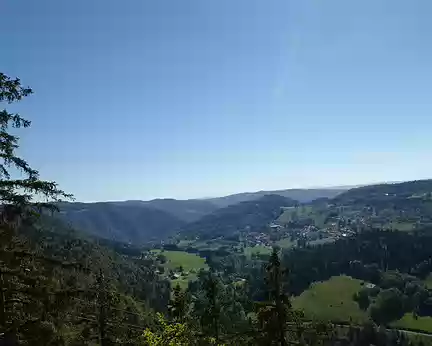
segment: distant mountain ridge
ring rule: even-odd
[[[159,240],[169,236],[175,230],[183,226],[186,222],[167,212],[160,210],[143,206],[101,202],[99,203],[63,203],[59,205],[60,209],[59,218],[72,227],[98,237],[128,243],[142,244],[152,240]]]
[[[273,191],[262,191],[236,194],[217,198],[180,200],[167,198],[145,201],[137,200],[88,203],[63,203],[59,204],[61,212],[59,216],[62,221],[77,229],[98,237],[123,242],[141,244],[152,240],[156,241],[164,239],[174,234],[189,224],[197,222],[207,216],[212,215],[219,210],[229,206],[261,199],[265,196],[271,195],[298,201],[303,203],[312,201],[317,198],[332,198],[345,191],[344,189],[293,189]]]
[[[245,201],[227,206],[223,208],[219,209],[197,221],[184,225],[179,233],[183,236],[194,236],[207,237],[230,236],[236,232],[245,230],[252,231],[257,231],[261,230],[274,220],[278,218],[282,212],[282,207],[291,207],[299,204],[299,202],[289,198],[278,195],[267,195],[255,200]]]
[[[295,200],[301,203],[307,203],[319,198],[333,198],[349,189],[349,187],[341,187],[339,188],[328,188],[306,189],[291,189],[268,191],[263,191],[239,193],[226,196],[206,199],[207,201],[211,202],[220,207],[225,207],[234,204],[247,201],[255,200],[267,195],[277,195]]]
[[[385,203],[390,204],[396,201],[409,199],[415,197],[420,197],[426,194],[432,194],[432,179],[426,179],[424,180],[419,180],[403,182],[395,182],[364,186],[351,189],[340,194],[334,198],[334,202],[338,204],[366,204]]]
[[[217,209],[217,205],[209,201],[205,200],[192,199],[184,200],[166,198],[164,199],[155,199],[147,201],[142,201],[138,200],[134,201],[114,202],[117,205],[129,205],[140,206],[160,210],[168,213],[186,222],[193,222],[210,213]]]

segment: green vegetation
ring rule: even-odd
[[[286,224],[297,219],[302,218],[310,217],[314,215],[314,210],[312,206],[304,205],[302,206],[285,208],[283,213],[280,216],[277,221],[281,223],[282,224]]]
[[[167,270],[174,271],[170,279],[172,288],[179,284],[181,289],[185,290],[188,286],[189,282],[196,280],[198,272],[202,269],[208,269],[208,265],[205,263],[205,259],[195,254],[188,253],[183,251],[171,251],[151,250],[152,253],[160,255],[163,255],[166,261],[163,265]],[[169,276],[169,272],[165,270],[165,274]]]
[[[70,199],[70,195],[60,190],[55,182],[41,180],[38,171],[30,167],[23,158],[16,156],[19,140],[15,134],[19,128],[28,128],[31,122],[3,108],[0,112],[0,249],[0,343],[10,345],[91,345],[93,340],[99,339],[101,345],[106,345],[115,339],[118,344],[126,344],[142,333],[142,327],[152,321],[153,309],[161,309],[168,304],[169,283],[154,276],[154,262],[117,253],[70,229],[57,219],[51,217],[51,212],[56,210],[61,199]],[[22,87],[19,79],[11,79],[0,72],[0,103],[5,105],[18,101],[32,93],[31,89]],[[124,323],[116,323],[108,335],[108,324],[114,325],[113,321],[131,321],[133,315],[133,322],[141,329],[140,333],[126,329]]]
[[[195,201],[156,200],[145,203],[131,201],[123,203],[64,204],[59,199],[70,197],[51,182],[40,180],[38,172],[15,154],[19,138],[9,133],[10,128],[28,127],[30,122],[3,109],[0,114],[0,344],[29,345],[125,345],[138,346],[161,345],[251,345],[343,345],[412,346],[412,339],[382,328],[388,325],[432,332],[431,257],[432,231],[423,227],[431,220],[431,181],[370,187],[345,193],[332,201],[324,200],[306,206],[277,195],[269,196],[216,210],[212,204]],[[101,227],[111,234],[114,239],[143,241],[153,236],[139,234],[145,228],[167,236],[178,230],[176,225],[204,216],[183,229],[192,241],[179,241],[179,236],[156,245],[164,249],[150,251],[113,240],[86,238],[43,210],[55,210],[57,205],[68,210],[61,215],[77,217],[83,225]],[[17,101],[30,94],[32,90],[22,88],[19,80],[0,74],[0,101],[5,104]],[[415,232],[395,232],[381,228],[373,229],[372,224],[386,226],[416,224]],[[291,206],[296,209],[286,208],[283,216],[290,227],[289,231],[269,225],[280,216],[281,208]],[[330,231],[320,231],[316,225],[331,224]],[[277,247],[261,246],[275,242],[284,249],[279,255]],[[295,248],[288,234],[301,241]],[[345,328],[329,321],[344,321]],[[244,244],[262,244],[248,247],[241,251]],[[325,244],[333,235],[335,242]],[[175,251],[180,245],[186,251]]]
[[[149,207],[144,204],[112,203],[62,203],[58,205],[62,212],[57,216],[67,223],[71,223],[76,228],[82,230],[94,236],[108,238],[117,241],[139,245],[156,239],[157,240],[172,235],[175,230],[182,226],[185,222],[165,211]]]
[[[257,200],[267,195],[277,195],[291,199],[297,201],[301,203],[309,203],[317,199],[324,198],[333,198],[341,193],[346,191],[346,189],[333,189],[293,189],[270,191],[260,191],[252,193],[242,193],[225,196],[224,197],[212,198],[207,201],[209,201],[221,208],[240,203],[250,201]]]
[[[432,289],[432,273],[430,274],[429,274],[425,280],[425,285],[430,289]]]
[[[244,250],[244,254],[249,258],[255,255],[268,255],[272,252],[272,248],[267,246],[262,246],[258,245],[260,246],[255,246],[245,247]]]
[[[318,205],[301,205],[294,208],[286,208],[283,214],[278,218],[278,222],[283,225],[287,225],[291,228],[301,224],[302,225],[308,224],[321,228],[325,227],[328,220],[329,211],[326,206]]]
[[[283,212],[277,220],[278,222],[282,224],[286,224],[292,220],[293,218],[294,213],[296,212],[296,208],[294,207],[290,207],[292,208],[285,208]]]
[[[193,240],[182,239],[178,242],[177,246],[180,248],[185,248],[192,245],[195,245],[195,241]]]
[[[428,316],[418,316],[416,319],[412,313],[406,313],[401,319],[397,321],[392,323],[392,327],[400,328],[405,329],[409,329],[428,332],[432,333],[432,317]]]
[[[311,287],[293,300],[293,308],[304,311],[306,317],[316,319],[328,321],[353,321],[360,324],[368,319],[367,313],[361,310],[358,305],[353,299],[354,294],[360,291],[362,287],[362,281],[345,276],[337,276],[323,282],[312,283]]]
[[[197,276],[196,274],[191,273],[180,276],[179,278],[175,278],[170,280],[171,284],[171,287],[174,287],[178,285],[182,290],[186,290],[188,287],[189,282],[196,280]]]
[[[296,241],[293,241],[289,238],[284,238],[276,242],[276,246],[277,245],[282,248],[287,249],[294,247],[298,244],[297,243]]]
[[[282,207],[294,206],[298,203],[294,200],[277,195],[266,195],[257,200],[242,202],[219,209],[195,222],[189,223],[182,228],[182,234],[191,238],[198,235],[201,239],[212,239],[224,237],[231,237],[243,231],[255,231],[259,232],[267,228],[270,223],[281,215]]]
[[[415,224],[414,223],[406,222],[391,222],[386,225],[385,224],[385,228],[393,229],[394,230],[406,232],[410,232],[414,230],[415,226]]]
[[[309,245],[314,246],[330,243],[331,243],[337,240],[336,239],[332,237],[328,237],[328,238],[319,239],[311,241],[308,242]]]
[[[232,247],[238,246],[238,241],[231,241],[224,239],[208,239],[206,240],[180,240],[177,246],[180,248],[184,248],[191,247],[198,250],[216,250],[223,246],[227,246]]]
[[[154,250],[150,250],[156,254],[161,254],[165,257],[167,261],[165,266],[170,269],[176,269],[182,267],[184,271],[188,271],[192,270],[199,271],[200,269],[204,269],[208,268],[207,264],[205,263],[205,259],[195,254],[191,254],[183,251],[168,251]]]

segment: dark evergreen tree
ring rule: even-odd
[[[219,342],[220,338],[220,316],[221,308],[220,303],[218,297],[218,287],[220,283],[214,274],[210,272],[204,282],[203,290],[204,290],[207,301],[207,303],[204,314],[202,319],[203,325],[207,327],[206,329],[211,333],[211,336],[215,338],[216,342]]]
[[[38,171],[34,169],[22,158],[16,154],[19,138],[10,129],[28,128],[31,123],[17,114],[4,109],[0,113],[0,293],[0,330],[5,333],[14,335],[14,338],[23,337],[27,339],[33,338],[32,342],[46,342],[55,329],[54,314],[58,314],[62,309],[58,307],[51,309],[61,295],[58,285],[52,274],[53,270],[52,263],[48,264],[49,260],[38,254],[29,250],[27,242],[18,231],[23,226],[33,223],[35,218],[44,210],[56,210],[55,202],[63,198],[72,197],[59,189],[55,182],[40,180]],[[19,101],[32,93],[32,89],[23,87],[19,79],[13,79],[0,72],[0,103],[10,104]],[[42,331],[36,332],[39,327]]]
[[[173,292],[173,297],[171,301],[170,302],[169,311],[172,319],[177,322],[182,323],[183,323],[184,320],[186,316],[187,300],[186,293],[182,291],[179,284],[178,284],[174,287]]]
[[[268,301],[259,304],[258,311],[258,318],[265,342],[269,345],[278,345],[283,346],[287,345],[287,324],[292,314],[292,310],[290,301],[288,295],[285,293],[282,279],[285,274],[285,270],[281,267],[281,263],[276,249],[273,249],[267,268],[267,275],[266,282],[268,290]]]

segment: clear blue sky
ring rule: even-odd
[[[432,172],[432,0],[364,0],[358,1],[336,0],[192,0],[70,0],[4,0],[0,5],[2,21],[0,67],[3,72],[20,78],[35,90],[35,94],[19,106],[20,111],[34,122],[32,128],[22,133],[22,154],[47,179],[55,180],[82,201],[137,199],[160,197],[182,198],[212,196],[253,190],[351,184],[430,177]]]

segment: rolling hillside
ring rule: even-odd
[[[143,243],[152,240],[159,240],[168,236],[186,223],[174,216],[166,212],[152,208],[135,205],[120,205],[112,203],[62,203],[60,206],[60,212],[59,217],[74,228],[98,237],[129,243]]]
[[[282,211],[282,207],[295,206],[299,202],[277,195],[267,195],[257,200],[243,202],[222,208],[210,214],[195,222],[187,224],[181,230],[182,235],[187,236],[193,236],[198,235],[202,237],[209,237],[228,236],[242,230],[257,231],[267,226],[269,223],[278,218]]]
[[[269,218],[248,209],[252,206],[255,208],[255,201],[261,199],[270,193],[263,191],[251,193],[245,193],[218,198],[181,200],[171,199],[156,199],[148,201],[134,200],[114,202],[80,203],[61,203],[59,206],[61,210],[60,218],[75,228],[95,236],[116,241],[141,244],[153,240],[162,240],[173,234],[181,228],[192,230],[196,227],[201,227],[204,233],[211,233],[216,230],[223,233],[231,233],[232,227],[236,229],[245,225],[266,224]],[[279,197],[279,201],[290,203],[285,197],[292,196],[301,201],[308,201],[318,198],[331,198],[343,191],[343,189],[278,190],[272,194],[274,199]],[[221,220],[234,218],[233,213],[239,217],[235,222]],[[269,210],[263,208],[264,215]],[[261,200],[258,206],[262,207]],[[271,214],[276,210],[272,209]],[[213,220],[218,223],[214,224]]]
[[[338,204],[380,204],[393,203],[399,201],[410,200],[427,200],[431,199],[432,193],[432,179],[426,180],[411,181],[399,183],[393,183],[373,185],[365,186],[351,189],[340,194],[332,200]]]
[[[333,198],[342,193],[346,191],[348,187],[344,188],[343,187],[339,188],[317,189],[293,189],[269,191],[248,192],[230,195],[222,197],[206,199],[210,202],[220,207],[224,207],[235,204],[243,202],[255,200],[267,195],[277,195],[295,200],[301,203],[307,203],[320,198]]]
[[[146,202],[147,206],[164,211],[186,222],[192,222],[198,220],[204,216],[218,209],[218,206],[210,202],[211,201],[193,199],[187,200],[165,199],[157,199]]]
[[[172,215],[186,222],[191,222],[195,221],[219,208],[219,207],[210,201],[195,199],[183,200],[171,199],[167,198],[165,199],[156,199],[148,201],[134,201],[114,202],[116,205],[139,206],[151,208],[163,211]]]

